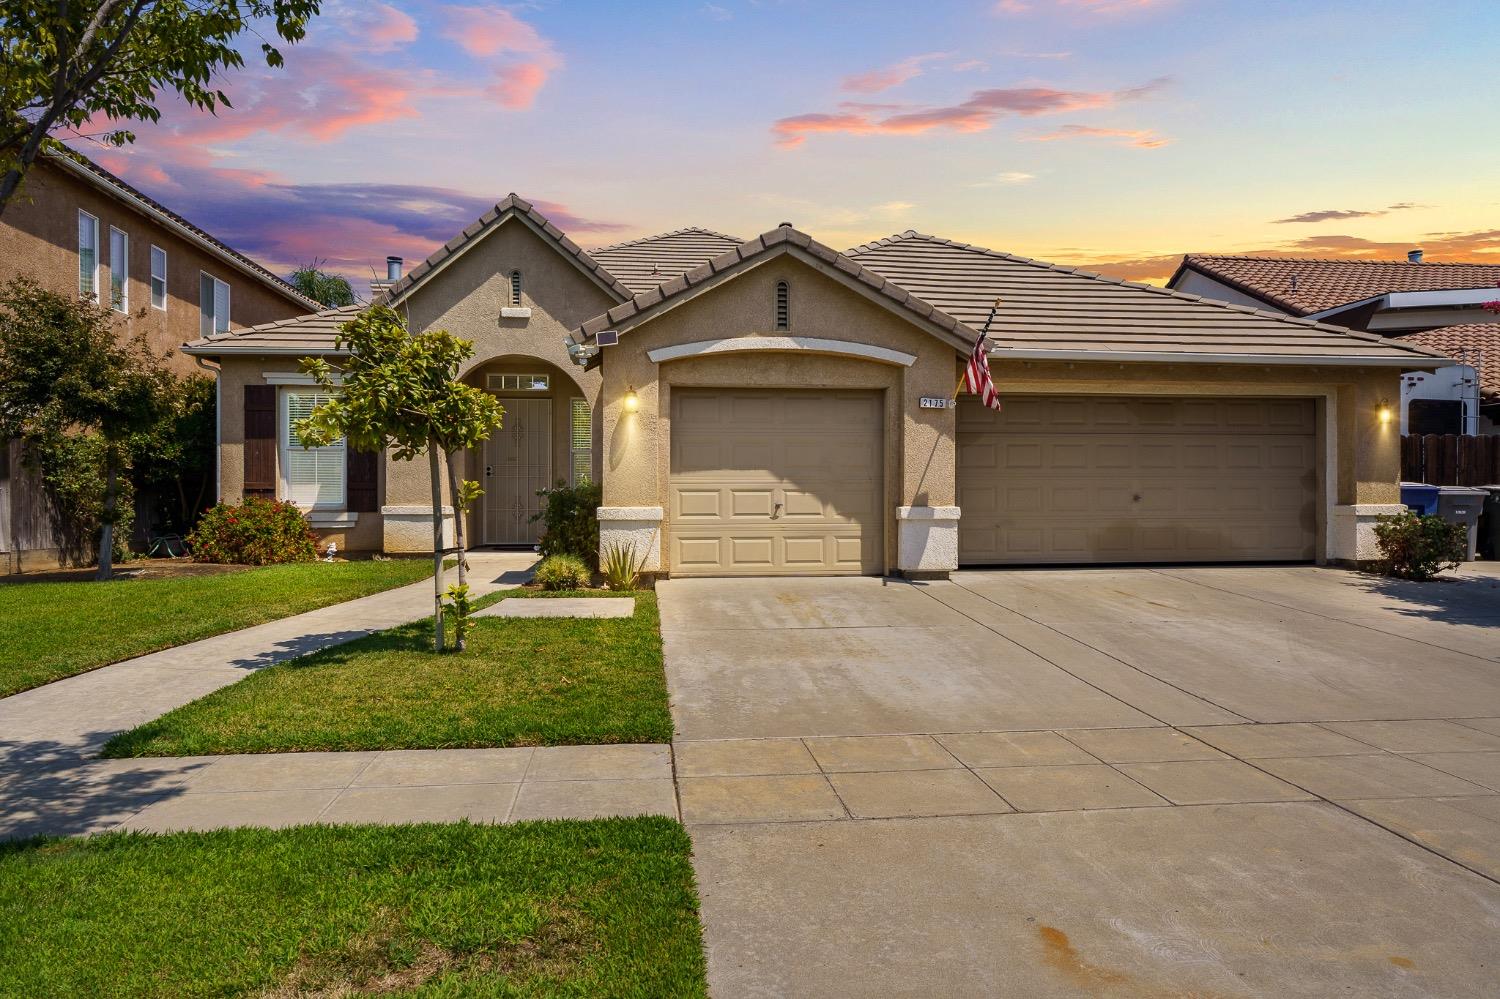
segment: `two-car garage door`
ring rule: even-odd
[[[1315,404],[1311,399],[1268,399],[1021,395],[1007,397],[998,415],[966,399],[958,411],[958,487],[961,564],[1070,563],[1310,560],[1315,556],[1316,445]]]

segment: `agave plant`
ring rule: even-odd
[[[625,545],[619,542],[613,542],[606,547],[601,560],[601,573],[608,588],[615,591],[628,591],[635,588],[644,560],[637,561],[635,544]]]

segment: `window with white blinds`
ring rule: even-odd
[[[212,334],[227,332],[229,328],[230,306],[230,285],[200,271],[200,335],[206,337]]]
[[[129,247],[128,233],[111,226],[110,231],[110,305],[116,312],[129,313],[128,295]]]
[[[293,389],[281,392],[281,470],[282,498],[302,508],[343,508],[345,500],[346,448],[342,439],[324,447],[304,448],[297,439],[295,423],[310,416],[317,405],[330,399],[329,394],[313,390]]]
[[[570,464],[573,485],[592,482],[593,452],[593,437],[592,412],[586,399],[575,398],[571,400],[570,413]]]
[[[99,247],[99,222],[97,218],[83,211],[78,211],[78,230],[79,288],[80,296],[86,298],[97,295],[98,289]]]

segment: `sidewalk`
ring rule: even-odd
[[[0,699],[0,788],[49,769],[81,763],[96,754],[110,737],[239,680],[255,670],[428,616],[433,609],[431,579],[114,664]],[[531,553],[483,552],[469,554],[470,585],[477,597],[522,584],[536,558]]]

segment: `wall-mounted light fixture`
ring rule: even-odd
[[[1394,412],[1392,407],[1388,400],[1382,399],[1378,405],[1376,412],[1378,420],[1383,426],[1390,424],[1394,416]]]
[[[633,413],[639,409],[639,399],[632,385],[628,390],[624,398],[624,407],[626,412]]]

